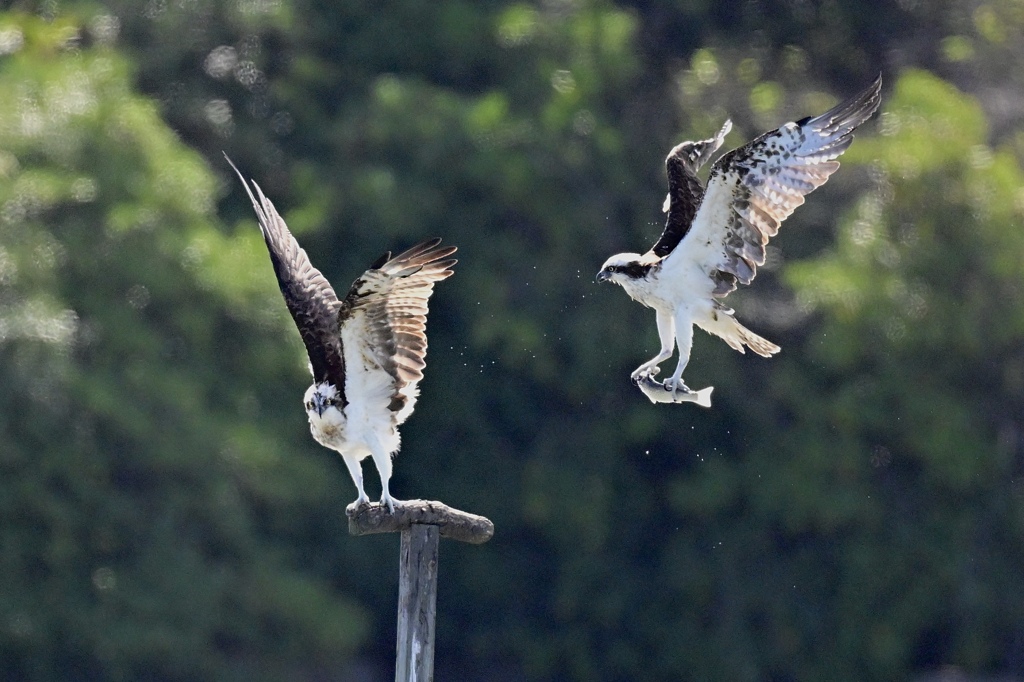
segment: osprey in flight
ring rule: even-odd
[[[394,501],[387,486],[392,472],[392,456],[401,447],[398,427],[412,414],[417,398],[427,347],[425,329],[428,301],[435,283],[452,275],[454,246],[440,246],[440,238],[425,241],[392,258],[388,251],[353,283],[344,299],[340,301],[329,283],[310,262],[272,203],[254,181],[255,194],[232,162],[253,204],[281,291],[306,348],[314,381],[303,397],[312,435],[321,445],[340,452],[358,491],[356,505],[367,504],[360,461],[371,455],[383,484],[381,501],[394,513]]]
[[[713,165],[705,190],[695,173],[718,150],[732,125],[728,120],[715,137],[699,142],[684,142],[672,149],[666,160],[669,191],[664,206],[668,221],[658,241],[646,254],[622,253],[607,259],[597,276],[598,282],[611,281],[623,287],[631,298],[655,310],[661,349],[657,355],[634,370],[631,377],[654,400],[651,388],[660,363],[671,357],[674,345],[678,346],[679,360],[673,375],[663,384],[673,399],[691,400],[709,406],[709,393],[698,398],[681,380],[689,358],[694,324],[743,353],[745,346],[767,358],[781,349],[743,326],[720,300],[736,289],[738,283],[749,284],[765,258],[765,244],[776,234],[782,221],[804,202],[804,197],[825,182],[839,166],[837,159],[853,141],[853,131],[875,112],[880,103],[881,76],[870,87],[821,115],[790,122],[719,158]]]

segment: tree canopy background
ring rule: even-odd
[[[399,497],[430,497],[493,518],[498,534],[485,547],[444,546],[440,574],[438,680],[920,680],[939,671],[1024,678],[1024,11],[1012,0],[776,2],[447,1],[179,0],[15,0],[0,11],[0,673],[6,680],[386,680],[392,676],[397,537],[348,537],[343,508],[355,495],[341,461],[310,438],[300,400],[308,381],[302,347],[281,300],[249,205],[221,155],[225,151],[268,192],[318,267],[341,290],[379,254],[437,234],[460,247],[456,276],[437,287],[428,327],[430,349],[421,403],[405,427],[392,490]],[[706,137],[731,116],[730,148],[784,122],[822,111],[884,73],[882,113],[862,129],[838,173],[786,222],[755,285],[729,297],[743,319],[785,350],[768,362],[698,334],[688,375],[693,386],[716,385],[713,409],[648,404],[627,374],[656,348],[653,314],[592,279],[607,254],[648,248],[660,231],[664,153],[679,140]]]

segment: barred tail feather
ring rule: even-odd
[[[769,357],[779,352],[782,349],[777,345],[752,332],[736,322],[736,327],[739,332],[742,342],[754,352],[763,357]]]
[[[705,324],[698,321],[698,325],[706,331],[724,340],[730,347],[739,352],[745,353],[745,347],[749,347],[754,353],[764,357],[769,357],[779,352],[781,348],[777,345],[752,332],[737,321],[731,314],[731,310],[719,310],[715,320]]]

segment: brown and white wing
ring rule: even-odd
[[[666,259],[665,268],[674,268],[688,262],[699,262],[715,283],[714,295],[721,297],[735,290],[737,283],[750,284],[765,257],[765,246],[784,220],[805,201],[805,196],[824,183],[839,166],[838,158],[851,145],[854,130],[871,116],[880,104],[880,76],[871,86],[820,116],[786,124],[723,156],[714,164],[703,199],[693,221],[693,226],[679,245]]]
[[[389,409],[395,414],[396,423],[401,425],[411,413],[416,402],[418,382],[422,379],[427,347],[426,326],[428,303],[435,283],[451,276],[455,259],[449,258],[457,249],[453,246],[440,246],[440,238],[422,242],[393,258],[387,253],[354,282],[342,305],[340,319],[343,336],[347,326],[358,325],[360,338],[364,339],[376,364],[391,377],[393,387]]]
[[[300,247],[274,206],[255,182],[250,186],[229,158],[228,160],[243,184],[256,212],[258,220],[282,294],[306,348],[314,378],[317,383],[329,381],[336,387],[344,402],[345,368],[338,322],[339,301],[332,287],[318,270],[313,267],[305,251]]]
[[[704,193],[704,188],[696,173],[721,146],[725,137],[732,128],[731,120],[727,120],[717,134],[712,138],[696,142],[688,141],[681,143],[672,149],[666,159],[666,168],[669,190],[662,209],[667,214],[665,228],[651,251],[660,258],[665,257],[675,248],[689,230]]]

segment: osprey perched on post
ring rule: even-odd
[[[707,393],[698,400],[681,378],[690,356],[693,324],[720,338],[740,353],[747,347],[766,358],[778,352],[781,348],[746,329],[720,300],[736,289],[738,283],[748,285],[765,259],[765,245],[776,233],[782,221],[804,202],[804,197],[825,182],[839,166],[837,159],[851,144],[854,130],[874,113],[880,104],[881,75],[870,87],[821,115],[786,124],[719,158],[714,164],[705,190],[695,173],[721,145],[732,124],[728,121],[714,138],[698,142],[684,142],[673,149],[666,159],[669,193],[664,206],[668,220],[658,241],[647,254],[626,253],[614,255],[605,262],[597,276],[598,282],[611,281],[622,286],[633,299],[655,310],[661,349],[657,355],[634,370],[631,377],[654,400],[651,385],[660,363],[672,356],[674,344],[679,348],[679,361],[673,374],[664,384],[673,399],[682,398],[710,405]]]
[[[454,246],[440,246],[440,239],[425,240],[396,256],[386,253],[354,282],[343,300],[339,300],[329,283],[312,264],[273,205],[254,181],[255,194],[233,163],[228,159],[252,201],[281,291],[306,348],[314,381],[303,397],[313,437],[323,446],[340,452],[358,491],[356,506],[369,503],[363,487],[361,460],[371,455],[379,473],[382,486],[381,504],[395,512],[388,485],[392,470],[392,456],[401,447],[398,427],[411,415],[417,399],[427,346],[425,329],[428,301],[435,283],[452,275]]]

